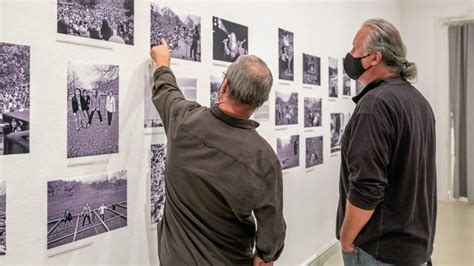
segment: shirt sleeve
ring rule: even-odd
[[[369,113],[359,113],[353,117],[354,120],[351,127],[351,137],[347,152],[347,160],[350,171],[349,179],[350,183],[347,198],[354,206],[367,210],[374,210],[379,203],[383,201],[385,190],[388,185],[387,169],[390,162],[391,136],[391,128],[387,118],[376,111]]]
[[[266,262],[272,262],[277,260],[283,251],[286,232],[286,224],[283,215],[283,197],[282,170],[279,161],[276,161],[275,165],[270,169],[268,173],[264,178],[260,192],[261,193],[254,213],[257,221],[256,244],[256,252],[259,257]]]
[[[199,106],[196,102],[187,101],[182,93],[179,89],[175,77],[170,68],[163,66],[155,70],[153,77],[154,79],[154,85],[152,89],[152,100],[163,122],[164,128],[168,132],[170,121],[178,116],[180,112],[186,111],[192,107]]]

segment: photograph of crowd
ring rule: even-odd
[[[152,128],[163,127],[163,124],[158,112],[152,100],[152,86],[145,88],[145,98],[144,96],[145,105],[144,112],[145,110],[144,121],[144,128]],[[197,80],[190,78],[177,78],[176,80],[179,88],[183,94],[186,100],[192,101],[196,101],[197,97]]]
[[[57,31],[58,33],[118,43],[132,45],[134,44],[134,0],[57,0]]]
[[[320,58],[318,57],[303,53],[303,82],[304,84],[315,85],[320,85],[321,80],[320,73]]]
[[[351,81],[350,77],[346,74],[344,70],[343,71],[343,96],[351,96]]]
[[[279,79],[293,81],[294,79],[294,33],[279,28],[278,35],[279,33]]]
[[[275,91],[275,125],[279,126],[280,125],[291,125],[298,124],[298,93],[293,92]]]
[[[309,168],[318,165],[322,164],[324,160],[323,147],[323,136],[318,136],[320,137],[314,137],[306,138],[306,168]]]
[[[73,158],[98,155],[118,153],[119,149],[119,67],[115,65],[99,65],[83,63],[70,62],[68,68],[67,93],[67,158]]]
[[[293,136],[277,137],[277,154],[283,169],[287,169],[299,166],[299,135],[291,135]]]
[[[328,61],[329,81],[328,87],[329,93],[329,97],[332,97],[337,98],[338,96],[338,59],[330,57],[329,57]]]
[[[182,13],[174,10],[168,7],[161,7],[157,4],[153,3],[151,5],[151,33],[150,37],[151,47],[159,45],[162,39],[167,40],[172,58],[201,62],[201,17]]]
[[[248,54],[248,27],[231,22],[217,17],[213,17],[213,59],[223,61],[230,62],[234,62],[240,55],[244,55]]]
[[[72,178],[49,181],[47,185],[47,249],[53,248],[120,228],[127,226],[127,171],[117,171],[108,173]]]
[[[30,46],[5,43],[0,42],[0,155],[29,153],[30,134],[29,130],[30,116]]]
[[[0,256],[6,254],[6,181],[4,181],[6,180],[0,181]]]
[[[210,104],[211,106],[219,101],[219,92],[220,86],[223,80],[224,79],[220,78],[217,76],[212,75],[210,79]]]
[[[321,98],[309,97],[305,97],[304,100],[304,126],[305,128],[310,127],[317,127],[322,125],[322,100]]]
[[[152,223],[158,223],[161,219],[163,217],[166,197],[165,190],[165,175],[166,153],[166,144],[155,144],[151,146],[151,210],[151,219]]]

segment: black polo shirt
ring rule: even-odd
[[[357,207],[368,210],[374,210],[374,214],[355,240],[356,245],[382,262],[400,265],[418,265],[427,261],[432,254],[436,223],[437,198],[436,185],[436,161],[435,118],[430,105],[420,92],[408,82],[399,76],[374,81],[353,99],[357,106],[343,134],[341,148],[340,197],[338,209],[336,234],[339,239],[345,212],[346,199]]]

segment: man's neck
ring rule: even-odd
[[[240,105],[233,104],[229,102],[223,102],[219,103],[219,108],[224,112],[231,116],[243,119],[248,119],[252,115],[253,111],[248,110],[247,108]]]
[[[366,86],[375,80],[379,79],[383,79],[397,76],[398,75],[394,73],[385,68],[384,68],[376,70],[374,68],[374,73],[370,73],[370,74],[371,75],[366,78],[361,79],[360,82],[365,86]]]

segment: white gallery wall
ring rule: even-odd
[[[150,74],[149,46],[150,4],[149,0],[135,0],[135,46],[104,43],[102,48],[60,42],[56,33],[56,0],[0,0],[0,42],[28,45],[31,49],[31,154],[0,156],[0,177],[7,180],[7,255],[0,257],[0,265],[157,265],[156,229],[150,223],[150,184],[149,167],[150,145],[166,141],[163,133],[151,133],[143,129],[144,107],[144,89]],[[209,83],[211,75],[220,76],[228,64],[212,61],[212,15],[249,27],[249,53],[257,55],[269,64],[275,79],[270,99],[270,119],[261,123],[259,131],[275,149],[278,136],[300,135],[299,166],[284,171],[284,212],[288,227],[285,249],[278,265],[297,265],[322,252],[335,241],[335,220],[337,203],[340,156],[330,154],[330,113],[352,112],[354,105],[349,97],[342,97],[342,58],[351,47],[353,37],[363,20],[374,17],[384,18],[399,26],[409,51],[409,59],[418,63],[420,75],[417,85],[434,107],[438,120],[438,131],[446,130],[440,117],[447,109],[447,90],[437,85],[438,74],[448,68],[436,69],[436,56],[440,44],[434,40],[440,36],[435,30],[438,17],[461,15],[471,1],[446,1],[438,6],[433,4],[427,13],[424,7],[430,3],[405,1],[223,1],[158,1],[158,3],[191,14],[201,16],[202,63],[172,59],[172,67],[177,77],[197,78],[197,100],[203,105],[209,105]],[[47,181],[124,169],[128,171],[128,226],[120,229],[50,250],[46,249],[47,219]],[[67,160],[66,107],[67,64],[71,61],[120,65],[120,114],[119,127],[120,141],[118,154]],[[293,32],[295,45],[294,82],[278,81],[278,27]],[[299,93],[299,122],[297,126],[275,127],[275,89]],[[322,98],[322,127],[305,131],[303,124],[303,100],[306,95]],[[307,53],[321,58],[321,86],[308,86],[302,84],[302,53]],[[324,164],[305,170],[305,137],[324,136]],[[339,99],[328,100],[328,56],[339,58]],[[438,154],[447,152],[447,136],[439,133]],[[448,172],[447,166],[440,166],[440,179]],[[447,189],[447,181],[442,180],[440,190]],[[440,156],[437,164],[446,164]],[[92,40],[83,43],[97,44]],[[353,83],[352,96],[356,92]]]

